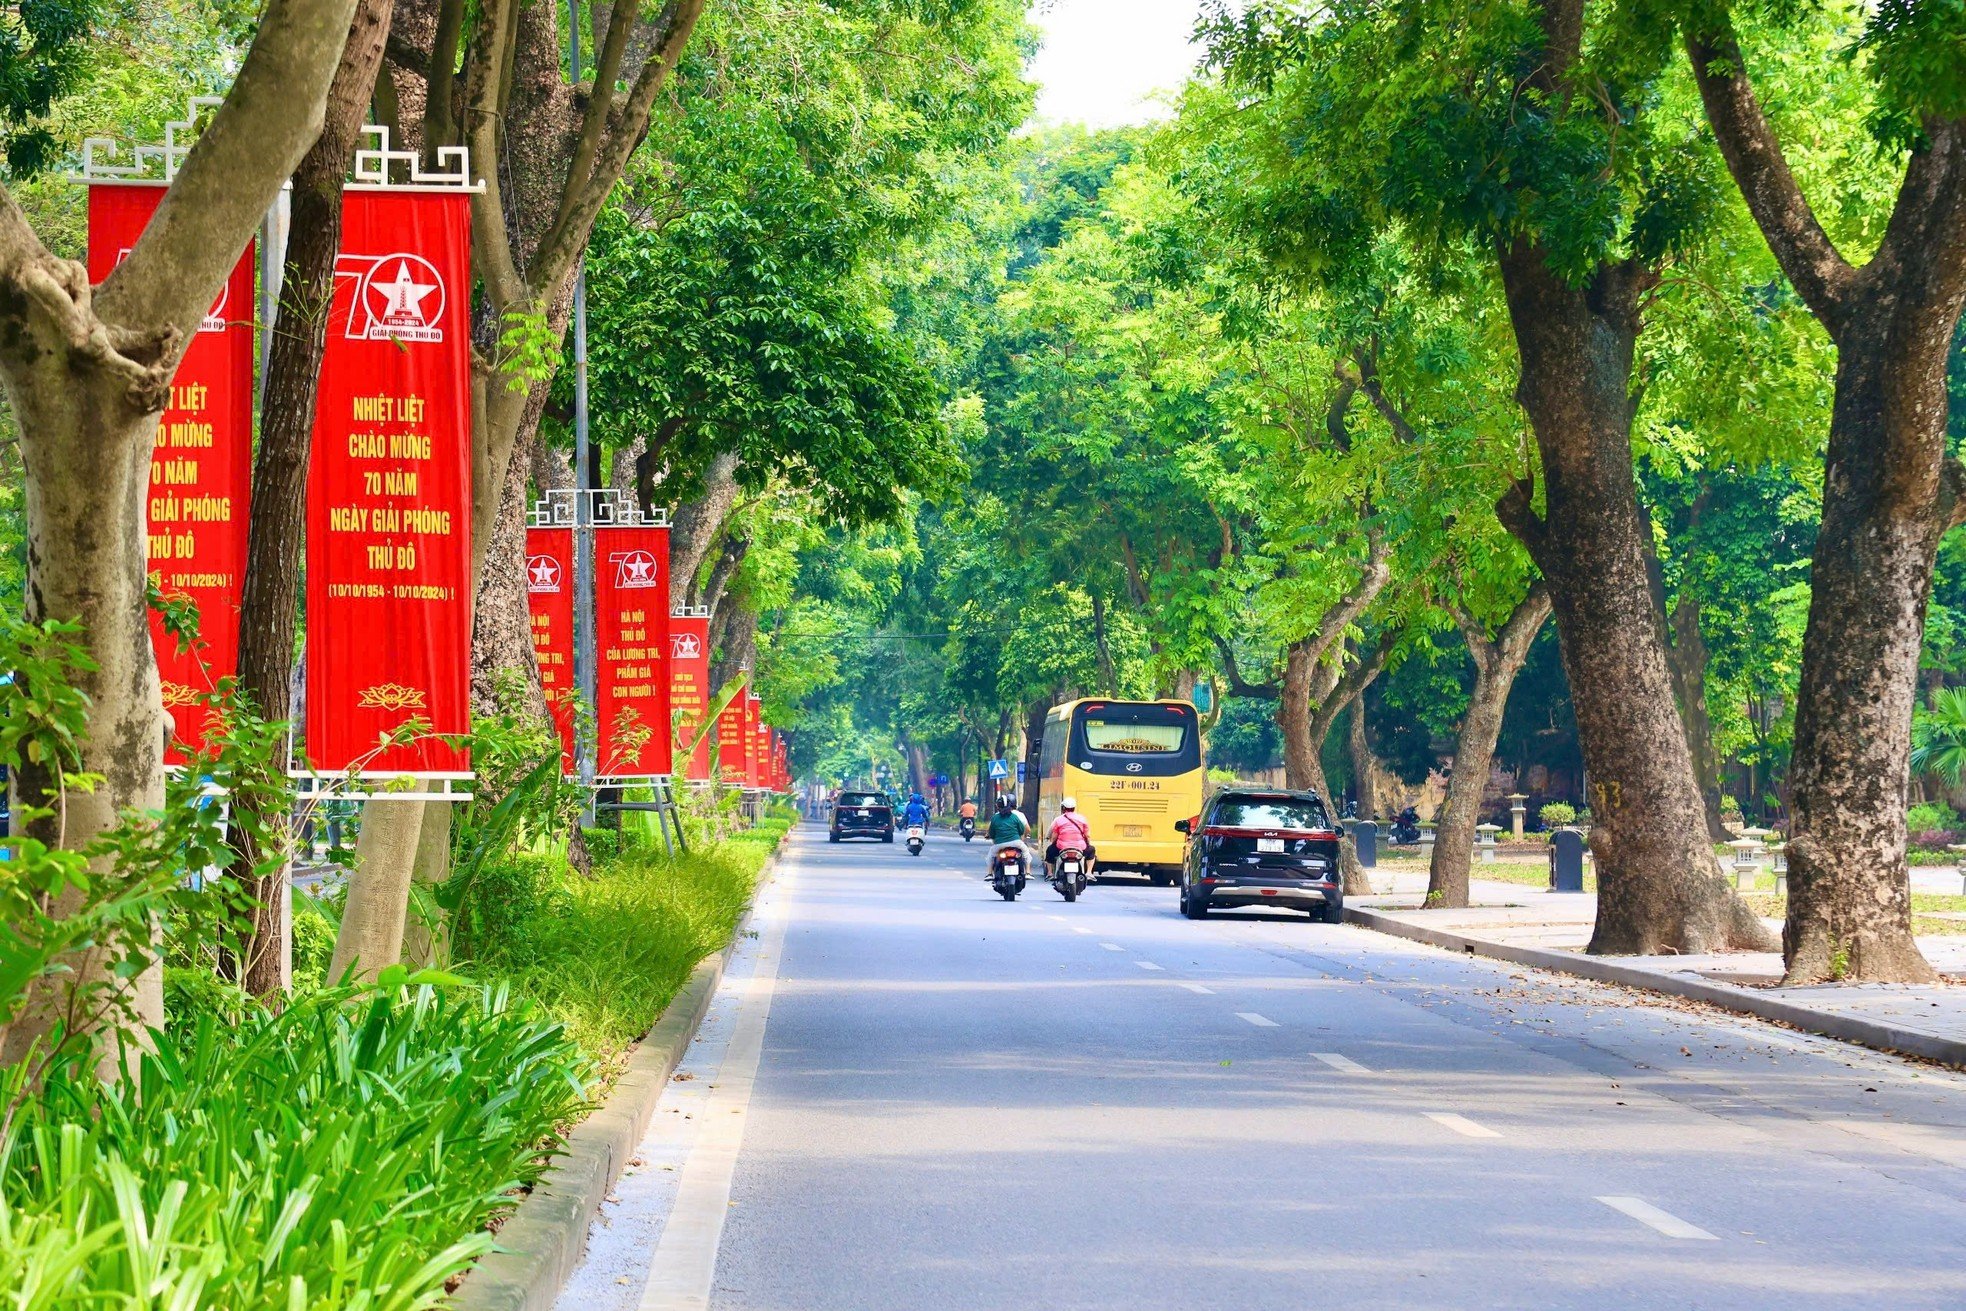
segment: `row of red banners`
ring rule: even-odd
[[[659,526],[608,525],[595,527],[596,777],[605,780],[679,774],[690,781],[708,781],[715,775],[750,786],[781,787],[786,774],[783,734],[760,722],[758,698],[747,693],[733,699],[710,733],[702,732],[711,699],[707,617],[671,611],[668,528]],[[527,580],[533,639],[543,685],[560,733],[566,770],[574,769],[574,563],[572,529],[534,526],[527,533]]]
[[[316,772],[441,777],[469,772],[469,753],[449,740],[470,731],[471,505],[468,294],[470,285],[469,197],[461,191],[352,187],[344,195],[343,226],[316,406],[307,502],[306,755]],[[153,634],[165,704],[176,724],[166,762],[183,765],[208,736],[206,693],[235,670],[251,493],[255,252],[249,244],[184,356],[159,427],[146,502],[149,568],[164,597],[196,606],[198,643],[184,652],[153,615]],[[705,622],[670,615],[667,529],[648,527],[596,530],[599,772],[605,778],[671,774],[678,735],[686,746],[709,702]],[[543,681],[571,744],[572,534],[564,530],[533,530],[531,573],[530,597]],[[89,276],[99,284],[134,247],[164,194],[162,185],[98,182],[89,188]],[[718,734],[723,775],[770,787],[785,775],[783,735],[757,722],[755,702],[741,697],[742,731]],[[688,778],[708,778],[708,743],[687,763]]]

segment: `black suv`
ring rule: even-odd
[[[835,798],[829,832],[829,842],[838,842],[847,837],[877,838],[891,844],[894,840],[893,810],[889,799],[885,794],[877,792],[842,792]]]
[[[1176,828],[1191,835],[1179,883],[1182,914],[1192,919],[1204,918],[1212,908],[1270,905],[1305,910],[1328,923],[1342,922],[1342,880],[1339,836],[1320,797],[1309,791],[1223,789],[1208,800],[1198,821],[1178,820]]]

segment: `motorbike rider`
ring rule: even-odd
[[[997,809],[990,821],[987,833],[992,859],[1001,847],[1014,845],[1019,848],[1020,875],[1028,876],[1029,852],[1023,841],[1029,830],[1029,825],[1023,814],[1014,807],[1009,794],[1001,794],[997,800]]]
[[[1091,842],[1088,823],[1077,813],[1075,798],[1068,796],[1061,800],[1061,810],[1049,827],[1045,858],[1047,866],[1056,861],[1061,848],[1076,848],[1084,853],[1088,874],[1092,868],[1096,853]]]
[[[903,827],[926,826],[929,818],[929,807],[923,794],[917,791],[910,796],[903,809]]]
[[[978,807],[974,799],[965,799],[959,809],[959,818],[974,821],[977,816]]]

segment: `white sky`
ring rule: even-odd
[[[1030,67],[1030,76],[1040,84],[1035,117],[1055,123],[1075,122],[1097,127],[1145,121],[1165,114],[1151,93],[1177,88],[1195,67],[1202,51],[1189,42],[1200,0],[1034,0],[1030,15],[1044,33],[1044,45]]]

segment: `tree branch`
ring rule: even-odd
[[[567,186],[571,202],[562,204],[562,213],[542,239],[533,266],[533,281],[538,287],[554,286],[570,270],[614,184],[624,172],[628,158],[646,134],[653,101],[678,64],[707,0],[669,0],[654,27],[660,34],[653,54],[642,68],[631,91],[610,109],[607,132],[585,177],[568,177]]]
[[[1237,658],[1232,647],[1220,635],[1212,638],[1221,655],[1230,693],[1238,697],[1258,699],[1274,699],[1281,695],[1279,686],[1274,680],[1266,683],[1254,684],[1248,683],[1240,672]]]
[[[1358,585],[1323,616],[1311,638],[1310,653],[1314,661],[1323,661],[1330,648],[1369,607],[1390,579],[1390,548],[1381,530],[1374,526],[1367,529],[1368,557]]]
[[[1790,169],[1781,146],[1754,93],[1736,33],[1724,13],[1713,16],[1711,30],[1688,29],[1685,42],[1696,83],[1723,156],[1771,250],[1797,292],[1833,334],[1841,329],[1855,272],[1838,251],[1818,221]]]
[[[1381,635],[1379,643],[1370,655],[1353,663],[1342,675],[1329,685],[1312,716],[1311,741],[1316,749],[1321,747],[1337,717],[1371,684],[1384,669],[1400,635],[1398,629],[1389,629]]]
[[[169,325],[188,343],[268,206],[320,132],[329,85],[349,32],[355,0],[271,0],[261,18],[254,41],[226,99],[192,148],[128,259],[116,268],[94,296],[95,313],[106,323],[151,328]]]

